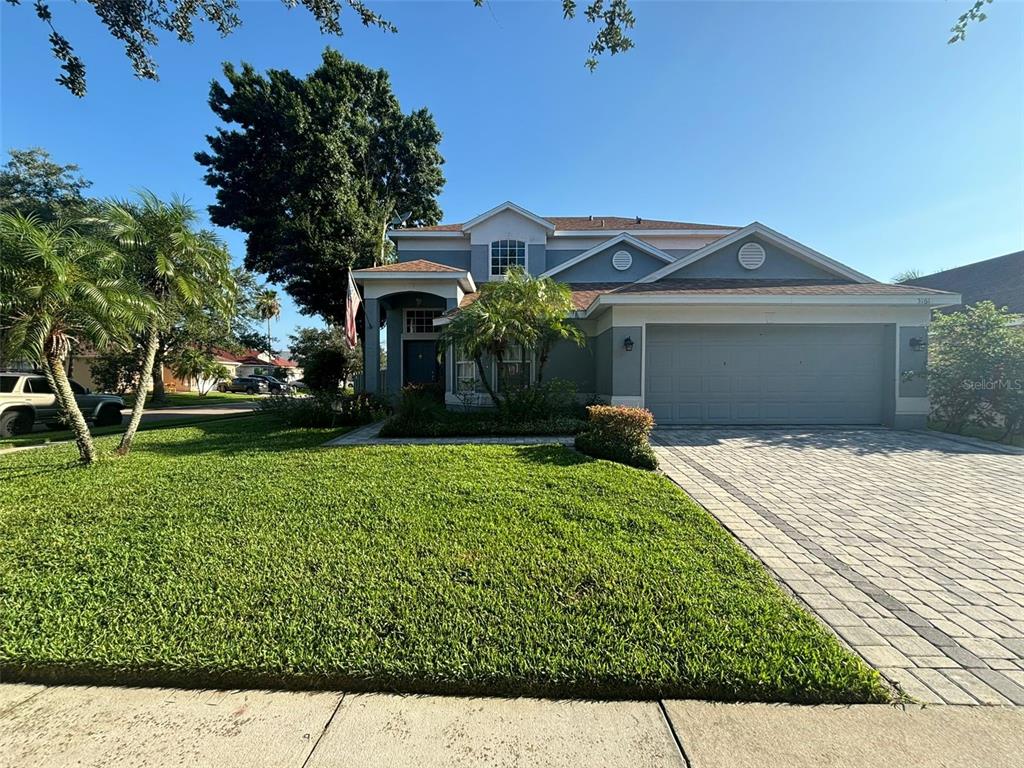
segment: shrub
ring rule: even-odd
[[[135,389],[141,372],[142,364],[137,350],[126,351],[110,350],[97,355],[90,364],[90,372],[97,391],[124,395]]]
[[[341,383],[345,379],[349,369],[349,361],[347,357],[342,351],[330,348],[315,351],[305,361],[303,372],[303,378],[310,390],[331,393],[337,392]]]
[[[983,426],[1003,426],[1009,434],[1020,429],[1024,405],[1024,383],[1020,378],[1024,369],[1024,331],[1011,325],[1014,316],[1004,309],[998,309],[990,302],[980,302],[964,311],[936,317],[930,329],[927,376],[934,417],[959,433],[968,423]],[[916,371],[903,374],[917,375]]]
[[[303,427],[323,427],[356,426],[373,422],[388,415],[390,408],[386,400],[376,395],[367,393],[351,394],[337,394],[320,391],[306,397],[293,397],[285,395],[273,395],[257,402],[259,409],[277,416],[290,426]]]
[[[587,408],[588,419],[586,429],[576,437],[575,446],[581,452],[594,457],[608,459],[639,468],[653,470],[658,466],[657,459],[649,443],[649,435],[654,423],[653,415],[645,409],[617,406],[594,405]]]
[[[442,417],[444,413],[443,398],[443,390],[440,385],[410,384],[403,387],[396,409],[396,417],[408,423],[428,422]]]
[[[575,435],[585,427],[585,422],[578,418],[562,417],[535,420],[509,421],[498,418],[494,411],[456,412],[443,410],[429,419],[412,420],[398,413],[385,422],[380,432],[380,437],[430,437],[434,438],[461,437],[563,436]]]
[[[576,399],[577,390],[575,384],[562,378],[523,388],[512,389],[504,393],[499,413],[502,420],[518,421],[523,420],[541,420],[560,417],[583,416]]]

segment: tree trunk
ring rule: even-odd
[[[87,465],[93,463],[95,459],[95,450],[87,424],[75,400],[64,365],[65,361],[62,355],[51,352],[46,355],[47,367],[54,384],[54,392],[61,409],[64,413],[68,426],[75,436],[75,442],[79,450],[81,462]]]
[[[164,363],[167,351],[165,345],[164,340],[161,336],[158,346],[152,376],[152,390],[151,403],[162,402],[166,400],[166,389],[164,383]]]
[[[492,400],[496,408],[500,408],[500,401],[496,393],[487,379],[481,357],[477,356],[474,358],[481,381],[485,389]]]
[[[117,450],[118,455],[124,455],[129,452],[136,432],[141,421],[152,376],[155,358],[159,342],[159,331],[155,325],[149,330],[142,370],[139,377],[139,383],[136,390],[132,412],[128,427],[122,438]]]
[[[381,230],[381,235],[379,245],[379,251],[375,266],[380,266],[385,263],[385,259],[387,244],[387,232],[389,220],[389,216],[385,214]]]
[[[49,364],[44,357],[43,364],[43,371],[49,385],[50,389],[55,395],[57,399],[59,415],[59,421],[67,427],[69,423],[69,417],[63,397],[58,391],[58,387],[50,368]]]
[[[541,348],[538,353],[538,361],[536,383],[538,385],[542,384],[544,368],[548,361],[550,350],[549,348]]]

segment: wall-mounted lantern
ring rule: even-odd
[[[634,343],[631,337],[627,336],[623,342],[623,346],[626,352],[631,352],[634,347]]]
[[[909,346],[911,350],[915,352],[919,352],[924,351],[927,345],[925,340],[921,337],[913,337],[909,339]]]

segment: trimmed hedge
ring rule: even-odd
[[[373,422],[387,415],[391,410],[386,400],[376,395],[363,393],[355,394],[341,393],[313,392],[310,396],[296,397],[285,395],[273,395],[257,402],[259,410],[274,415],[290,426],[297,427],[322,427],[357,426]]]
[[[576,435],[586,426],[584,420],[568,417],[561,417],[520,421],[507,421],[499,419],[493,412],[465,413],[445,411],[431,415],[431,419],[415,419],[398,414],[384,422],[379,433],[381,437],[467,437],[490,436],[498,437],[527,436],[557,436]]]
[[[655,470],[658,466],[657,458],[649,444],[649,434],[654,425],[653,415],[645,409],[616,406],[598,406],[587,407],[588,419],[586,429],[576,436],[575,447],[582,453],[598,458],[607,459],[642,469]]]

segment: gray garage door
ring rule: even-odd
[[[879,424],[883,418],[884,327],[880,325],[647,325],[645,403],[660,424]]]

